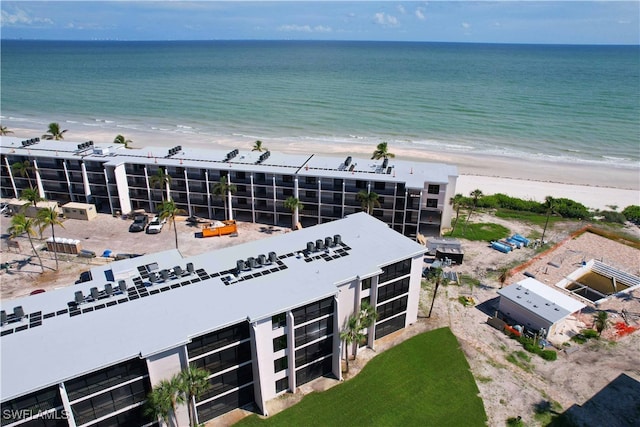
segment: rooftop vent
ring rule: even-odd
[[[250,268],[255,269],[253,268],[258,268],[259,266],[255,257],[250,257],[247,259],[247,263]]]
[[[335,245],[340,245],[342,244],[341,235],[337,234],[333,236],[333,238]]]
[[[323,250],[325,248],[324,245],[324,240],[322,239],[317,239],[315,244],[318,251],[319,250]]]
[[[270,253],[269,251],[268,257],[269,261],[273,263],[277,262],[277,256],[275,252],[271,251]]]
[[[258,164],[262,162],[270,157],[270,151],[267,151],[265,152],[259,156],[259,158],[256,162],[256,164]]]
[[[335,246],[334,245],[334,243],[332,237],[325,237],[325,245],[327,248]]]
[[[237,260],[236,265],[236,267],[238,274],[244,270],[246,269],[244,260]]]
[[[30,139],[21,141],[22,146],[25,147],[35,144],[40,141],[40,138],[32,138]]]
[[[94,145],[93,141],[88,141],[77,145],[77,149],[80,150],[85,150],[93,146]]]
[[[315,252],[316,250],[315,246],[313,242],[307,242],[307,252],[312,253],[310,252]]]
[[[5,310],[1,310],[0,313],[0,325],[5,325],[3,324],[7,323],[7,314]]]
[[[258,263],[261,265],[266,265],[267,261],[267,259],[265,255],[264,254],[260,254],[258,257]]]
[[[176,154],[182,150],[182,147],[179,145],[168,150],[168,153],[166,157],[170,157]]]
[[[238,155],[239,154],[239,150],[237,149],[235,149],[226,154],[225,161],[228,161],[232,159]]]
[[[351,164],[352,158],[351,156],[348,156],[345,160],[344,165],[346,166],[344,167],[348,167]]]
[[[388,164],[388,158],[385,158],[383,161],[382,165],[382,169],[383,169],[387,168]]]

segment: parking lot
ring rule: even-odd
[[[77,239],[82,250],[96,253],[96,258],[87,258],[70,255],[59,254],[59,268],[56,273],[54,254],[46,250],[46,239],[52,236],[50,227],[43,231],[42,240],[38,234],[32,239],[45,266],[45,273],[41,274],[39,262],[32,252],[27,235],[12,239],[20,248],[9,248],[8,229],[11,224],[11,217],[7,215],[0,217],[2,228],[2,246],[1,263],[10,268],[2,268],[0,274],[2,298],[13,298],[28,294],[35,289],[51,289],[73,284],[80,274],[95,264],[110,262],[116,258],[134,254],[145,254],[176,248],[173,223],[169,220],[158,234],[148,234],[144,232],[129,232],[133,219],[113,216],[99,213],[98,217],[90,221],[61,218],[63,225],[55,228],[56,238]],[[241,243],[287,232],[287,229],[260,224],[238,223],[238,235],[203,238],[198,237],[200,232],[199,225],[187,222],[185,217],[178,217],[176,221],[178,240],[178,248],[183,256],[189,256]],[[109,257],[102,257],[106,250],[111,252]]]

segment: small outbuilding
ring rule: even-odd
[[[12,213],[24,213],[28,217],[35,218],[40,210],[47,209],[53,209],[60,214],[60,209],[57,202],[45,200],[37,202],[35,207],[27,201],[13,198],[7,202],[10,208]]]
[[[528,329],[536,332],[543,329],[547,332],[545,336],[550,337],[562,331],[562,326],[566,319],[570,316],[586,307],[586,305],[575,299],[542,283],[531,277],[528,277],[521,281],[501,289],[497,292],[500,296],[499,305],[499,311]]]
[[[435,256],[436,259],[444,261],[448,259],[454,264],[462,264],[464,256],[464,252],[460,243],[457,239],[449,238],[431,238],[426,241],[427,251],[429,255]]]
[[[65,204],[62,208],[64,217],[70,219],[91,220],[97,217],[97,213],[95,205],[76,202],[70,202]]]

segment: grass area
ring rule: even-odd
[[[495,213],[496,217],[505,219],[510,220],[516,220],[526,222],[530,224],[539,226],[542,229],[544,226],[546,219],[546,214],[539,214],[531,212],[522,211],[518,211],[503,209],[498,209]],[[568,220],[562,217],[554,216],[549,216],[549,222],[548,227],[552,227],[557,222]]]
[[[478,396],[479,391],[463,354],[455,337],[449,328],[440,328],[414,337],[382,353],[371,360],[357,376],[322,393],[313,393],[306,396],[296,405],[278,414],[264,420],[255,415],[244,419],[236,426],[396,426],[400,425],[469,426],[486,426],[487,418],[482,401]]]
[[[453,234],[449,234],[450,237],[462,238],[474,241],[488,241],[486,242],[497,240],[508,237],[510,233],[509,229],[499,224],[483,223],[471,223],[466,226],[466,231],[464,224],[459,224],[455,229]]]

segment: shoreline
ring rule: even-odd
[[[426,148],[401,147],[389,145],[390,150],[398,159],[451,164],[457,166],[459,174],[456,192],[465,195],[478,188],[485,194],[503,193],[515,197],[542,202],[546,196],[572,199],[592,209],[609,210],[614,204],[621,210],[627,206],[640,204],[640,168],[621,167],[605,164],[573,163],[548,160],[533,161],[511,157],[480,153],[460,153],[430,150]],[[203,148],[237,148],[250,150],[256,139],[243,136],[229,136],[215,139],[197,133],[176,135],[172,133],[141,131],[122,129],[122,134],[132,141],[131,148],[156,147],[172,147],[179,143],[184,146]],[[281,142],[276,139],[261,138],[263,145],[270,150],[296,154],[314,153],[338,157],[350,155],[368,158],[376,146],[355,143],[346,145],[324,141]],[[103,129],[75,131],[71,128],[65,135],[67,140],[93,140],[97,143],[106,144],[112,143],[117,134]],[[15,127],[9,136],[29,138],[42,135],[43,131]]]

